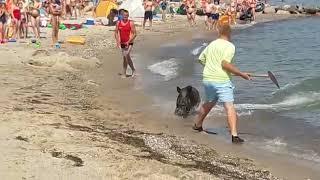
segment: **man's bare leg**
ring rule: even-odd
[[[143,29],[145,29],[145,26],[147,19],[144,19],[143,24]]]
[[[52,16],[52,45],[56,45],[55,44],[57,40],[56,39],[56,29],[57,27],[56,16]],[[36,34],[35,26],[34,29],[34,30]]]
[[[39,16],[35,19],[36,33],[36,38],[40,40],[40,16]]]
[[[121,77],[124,78],[126,78],[127,74],[126,73],[128,64],[127,59],[124,55],[123,57],[123,72]]]
[[[199,113],[197,117],[197,119],[195,123],[195,126],[198,127],[202,127],[203,122],[207,115],[216,104],[216,102],[206,102],[208,103],[204,103],[200,108]]]
[[[230,127],[230,132],[232,136],[236,136],[238,135],[237,132],[237,115],[233,102],[226,102],[228,103],[224,103],[224,107],[226,111],[228,121],[229,129]]]
[[[150,18],[149,22],[150,30],[152,30],[152,20]]]
[[[196,16],[195,11],[192,15],[192,24],[195,25],[196,25],[195,18]]]
[[[127,62],[129,65],[132,71],[132,77],[135,77],[136,73],[134,72],[136,71],[134,66],[133,63],[132,59],[131,58],[129,53],[127,57]]]

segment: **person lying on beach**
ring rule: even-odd
[[[5,3],[2,1],[0,4],[0,44],[2,44],[6,42],[6,35],[5,37],[6,31],[7,15],[6,6],[5,8]]]
[[[59,24],[61,22],[59,22],[62,11],[61,5],[61,1],[59,0],[51,0],[51,2],[49,8],[51,16],[52,32],[52,41],[53,45],[57,44],[58,42]]]
[[[136,29],[134,24],[133,21],[129,20],[129,13],[127,10],[123,10],[123,18],[122,20],[117,22],[115,32],[115,40],[116,38],[117,47],[121,49],[123,58],[123,73],[121,74],[123,78],[127,78],[127,66],[129,65],[132,71],[131,77],[134,77],[136,72],[130,53],[133,47],[133,44],[136,37]]]
[[[202,125],[204,120],[213,107],[219,102],[223,103],[227,116],[228,123],[231,135],[232,143],[241,143],[245,141],[239,137],[237,131],[237,114],[234,105],[234,93],[233,91],[234,87],[231,81],[231,74],[239,76],[247,80],[251,80],[251,75],[248,73],[242,72],[233,64],[234,62],[235,48],[234,44],[230,42],[231,36],[231,28],[229,24],[219,23],[218,27],[218,31],[219,35],[218,39],[210,43],[202,52],[199,57],[199,62],[204,66],[203,73],[203,83],[205,95],[205,100],[200,109],[197,118],[193,127],[194,130],[199,131],[203,131]]]

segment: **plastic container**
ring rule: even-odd
[[[95,23],[94,19],[87,19],[85,24],[88,25],[95,25]]]

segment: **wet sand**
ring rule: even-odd
[[[217,138],[212,143],[212,138],[205,134],[190,131],[191,121],[183,122],[157,111],[144,109],[152,103],[143,91],[133,88],[140,77],[134,78],[121,79],[118,74],[121,70],[121,62],[120,51],[115,49],[113,37],[113,27],[94,27],[89,29],[82,29],[78,31],[62,31],[61,39],[72,34],[82,35],[87,38],[87,43],[83,46],[64,44],[62,49],[49,48],[50,39],[43,40],[41,49],[34,48],[32,44],[7,45],[0,47],[1,56],[0,71],[2,72],[0,110],[2,114],[0,118],[0,137],[1,154],[0,176],[4,179],[183,179],[300,179],[317,177],[313,170],[307,167],[293,164],[290,160],[272,155],[259,158],[243,147],[224,143]],[[183,17],[177,17],[175,22],[170,21],[166,24],[155,24],[153,31],[143,31],[138,27],[137,49],[155,47],[166,39],[173,39],[179,35],[187,36],[191,32],[186,32],[187,26]],[[265,16],[266,21],[293,18],[292,16]],[[197,23],[202,28],[202,20]],[[191,30],[198,31],[198,27]],[[50,31],[46,34],[50,38]]]

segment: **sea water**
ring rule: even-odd
[[[247,143],[264,150],[297,157],[315,162],[320,162],[320,52],[320,18],[307,18],[260,24],[234,31],[232,40],[236,47],[236,53],[235,60],[237,65],[241,70],[259,74],[266,74],[268,70],[273,72],[278,79],[281,89],[277,88],[268,78],[256,78],[250,82],[237,77],[232,79],[235,85],[235,102],[240,121],[240,131],[246,139]],[[176,86],[183,87],[189,85],[195,86],[200,92],[203,98],[203,90],[201,82],[202,68],[197,59],[200,52],[214,39],[214,35],[206,34],[200,37],[197,33],[191,43],[174,43],[183,42],[184,38],[163,44],[156,50],[148,54],[145,50],[143,55],[137,51],[139,58],[137,65],[141,73],[143,90],[154,99],[154,104],[160,107],[165,112],[173,115],[177,93]],[[225,118],[222,105],[218,105],[210,114],[211,117],[220,116]],[[218,127],[218,131],[222,131],[222,135],[229,137],[225,127]]]

